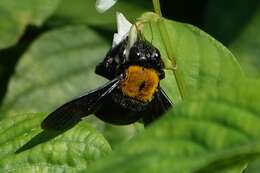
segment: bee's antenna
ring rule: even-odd
[[[149,22],[149,26],[151,33],[151,38],[152,36],[151,41],[151,45],[153,42],[153,31],[151,22]]]
[[[127,44],[125,50],[125,55],[128,59],[129,52],[131,48],[137,40],[139,35],[137,34],[139,34],[137,28],[136,24],[135,24],[131,26],[128,36]]]
[[[141,32],[138,27],[138,24],[135,23],[134,25],[135,25],[137,33],[137,38],[143,40],[144,40],[144,38]]]

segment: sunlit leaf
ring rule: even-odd
[[[0,122],[0,141],[1,139],[0,148],[0,172],[44,172],[48,173],[55,172],[76,172],[87,167],[97,159],[110,153],[111,149],[105,138],[85,122],[83,122],[59,136],[55,137],[48,142],[40,143],[41,139],[47,136],[51,136],[53,132],[41,132],[40,123],[47,114],[41,114],[25,114],[17,116],[17,118],[9,118]],[[22,152],[14,153],[30,140],[35,143],[39,142],[39,144]]]
[[[231,81],[237,78],[241,78],[243,74],[237,61],[230,51],[219,42],[201,30],[191,25],[177,22],[158,17],[158,16],[152,13],[145,13],[140,21],[145,23],[144,34],[147,39],[160,50],[162,58],[163,58],[167,69],[169,69],[167,74],[167,79],[162,82],[172,98],[178,102],[182,96],[184,98],[189,95],[193,95],[194,90],[210,86],[214,87],[224,82]]]
[[[1,112],[5,114],[20,112],[50,112],[61,104],[94,88],[103,84],[106,80],[94,74],[95,65],[102,59],[109,48],[109,44],[94,31],[84,26],[73,26],[60,29],[58,29],[45,34],[35,42],[27,52],[23,56],[16,69],[9,86],[7,95],[2,107]]]

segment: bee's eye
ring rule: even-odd
[[[153,52],[151,56],[151,59],[155,60],[159,58],[159,53],[155,52]]]
[[[132,47],[130,50],[129,58],[134,61],[138,60],[138,58],[139,60],[141,56],[142,58],[142,53],[139,51],[137,47]]]

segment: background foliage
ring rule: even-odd
[[[162,12],[165,19],[157,20],[158,17],[145,12],[153,10],[152,1],[146,0],[121,0],[108,12],[100,15],[95,9],[95,0],[44,0],[21,0],[17,1],[1,0],[0,5],[0,132],[0,172],[135,172],[231,172],[238,173],[244,171],[248,173],[258,172],[259,166],[258,161],[250,162],[259,156],[260,151],[259,138],[260,134],[259,123],[259,75],[260,37],[258,33],[260,29],[260,4],[258,0],[217,0],[200,0],[196,1],[182,0],[161,0]],[[54,132],[47,134],[41,131],[39,124],[46,115],[61,104],[92,89],[104,84],[106,80],[94,74],[95,65],[101,60],[111,45],[113,34],[116,30],[115,19],[116,10],[123,12],[130,21],[134,22],[141,16],[150,20],[144,30],[144,36],[160,50],[167,66],[166,79],[162,81],[162,85],[171,99],[175,102],[175,108],[164,117],[145,130],[142,125],[138,123],[127,126],[114,126],[105,124],[92,116],[61,135]],[[174,69],[175,62],[178,68]]]

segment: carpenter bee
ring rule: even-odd
[[[148,124],[165,113],[172,105],[172,103],[160,86],[160,81],[165,77],[164,68],[164,64],[161,58],[159,50],[150,43],[144,39],[139,37],[129,46],[129,37],[127,36],[119,43],[110,49],[102,62],[97,65],[95,70],[96,74],[100,75],[108,79],[109,82],[97,89],[89,92],[85,95],[75,99],[63,105],[50,114],[42,123],[41,125],[43,129],[61,130],[72,127],[80,121],[84,117],[93,114],[105,122],[118,125],[124,125],[133,123],[142,119],[144,124]]]

